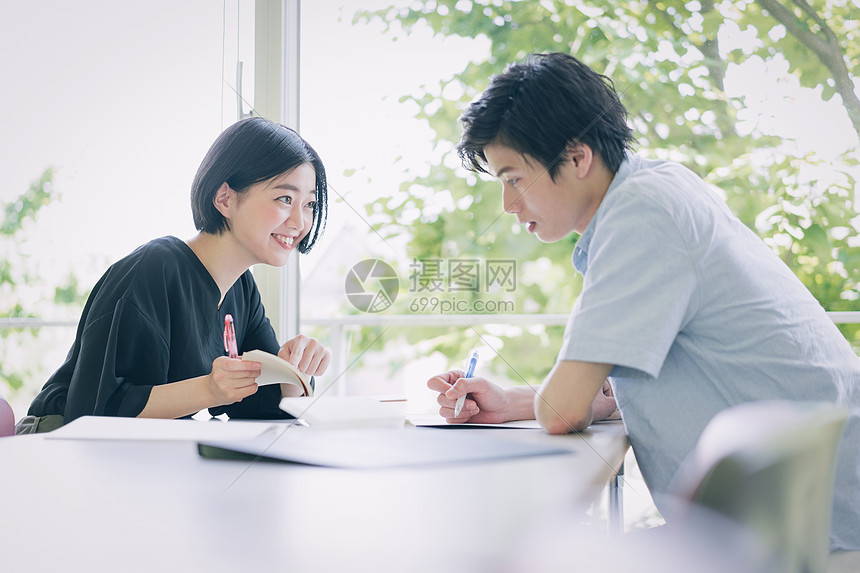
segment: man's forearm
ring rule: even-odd
[[[593,403],[612,367],[608,364],[561,360],[552,369],[539,390],[534,402],[537,419],[549,433],[559,434],[582,430],[592,423],[594,414]]]
[[[509,421],[535,419],[534,399],[537,393],[537,386],[517,386],[506,389],[506,396],[509,405],[506,409]]]

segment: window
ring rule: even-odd
[[[580,287],[567,268],[571,242],[532,248],[502,218],[497,184],[462,171],[453,152],[459,111],[503,65],[532,51],[567,50],[599,63],[627,93],[641,147],[648,154],[680,159],[726,190],[730,205],[777,250],[825,304],[856,348],[860,346],[860,325],[856,324],[858,264],[857,171],[850,160],[858,139],[829,83],[800,61],[802,83],[781,52],[791,32],[778,25],[756,38],[743,21],[698,18],[704,8],[694,1],[668,15],[673,27],[649,35],[654,22],[617,2],[616,11],[558,3],[376,0],[301,3],[297,0],[154,1],[130,4],[91,0],[84,2],[4,3],[0,9],[0,50],[7,55],[6,75],[16,80],[0,96],[7,113],[0,135],[0,156],[6,158],[1,202],[10,204],[50,167],[56,197],[4,241],[7,281],[0,285],[0,314],[44,317],[32,331],[17,331],[18,322],[0,318],[2,376],[13,373],[25,387],[10,396],[19,415],[69,348],[83,297],[108,265],[150,239],[166,234],[193,235],[187,192],[199,161],[220,130],[251,110],[297,126],[326,162],[331,188],[331,213],[325,238],[313,252],[283,272],[254,269],[282,339],[298,327],[333,347],[338,362],[320,384],[345,393],[400,394],[423,388],[425,374],[458,364],[476,344],[521,346],[535,349],[515,374],[501,360],[487,366],[497,378],[538,382],[554,359],[565,317]],[[398,276],[399,293],[389,311],[375,314],[349,298],[347,279],[365,280],[375,261],[388,264]],[[713,90],[685,29],[716,23],[725,73],[723,95]],[[713,135],[724,119],[707,106],[723,100],[740,136],[755,135],[755,144]],[[856,32],[841,14],[827,20],[848,43]],[[653,106],[654,100],[689,105],[677,114],[674,105]]]
[[[0,5],[0,53],[4,53],[4,74],[10,81],[0,95],[0,105],[5,111],[0,137],[4,176],[0,202],[11,203],[50,167],[54,170],[52,187],[57,197],[41,208],[12,236],[0,236],[10,282],[0,283],[0,314],[7,316],[37,316],[47,319],[46,328],[16,330],[3,323],[0,392],[9,396],[18,417],[24,414],[33,396],[69,351],[85,294],[109,265],[150,239],[169,234],[184,238],[195,234],[189,206],[189,189],[199,162],[219,132],[237,119],[236,60],[244,61],[247,95],[253,98],[253,2],[196,0],[119,3],[108,0],[90,0],[83,2],[10,2]],[[9,385],[25,384],[14,394]],[[56,296],[57,285],[67,287]]]

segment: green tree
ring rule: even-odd
[[[54,168],[48,167],[29,187],[14,200],[0,207],[2,218],[0,222],[0,245],[4,254],[0,264],[0,318],[38,318],[38,310],[47,306],[69,305],[80,309],[87,294],[80,292],[77,277],[70,271],[60,285],[51,285],[35,272],[30,256],[22,248],[26,232],[36,221],[41,210],[59,197],[53,186]],[[17,391],[34,375],[36,366],[15,365],[11,358],[20,354],[21,349],[38,342],[39,329],[27,328],[0,328],[0,338],[3,342],[0,352],[0,378],[10,390]]]
[[[454,147],[459,138],[458,116],[485,87],[490,77],[532,52],[560,51],[570,53],[614,80],[638,138],[638,151],[644,155],[681,162],[724,191],[729,206],[777,252],[828,310],[857,310],[860,251],[854,196],[858,149],[847,150],[835,163],[826,161],[816,154],[798,154],[790,142],[738,121],[749,107],[743,98],[727,95],[724,82],[729,67],[754,59],[770,65],[787,61],[787,77],[818,91],[823,102],[838,95],[852,128],[860,135],[860,103],[854,89],[860,58],[856,6],[831,0],[727,0],[718,4],[710,0],[589,1],[423,0],[406,9],[392,8],[356,16],[355,22],[383,21],[396,42],[398,28],[407,33],[417,25],[428,25],[437,35],[487,39],[490,46],[489,56],[436,85],[425,86],[422,92],[403,96],[419,105],[418,115],[435,131],[437,148],[443,152],[427,176],[404,182],[397,197],[379,199],[366,208],[383,236],[410,233],[409,256],[419,259],[438,257],[514,258],[521,262],[515,299],[517,312],[567,312],[580,288],[568,261],[576,236],[553,245],[539,245],[502,213],[499,185],[459,169]],[[560,344],[561,328],[517,330],[496,339],[506,347],[505,358],[518,361],[513,376],[499,359],[493,369],[530,382],[540,381]],[[467,348],[477,343],[477,331],[465,336],[460,329],[437,338],[436,348],[451,356],[464,356]],[[729,49],[721,45],[721,33],[731,30],[745,34],[749,41]],[[859,325],[842,325],[843,333],[856,345],[860,344]],[[429,335],[417,328],[409,335],[417,340]]]

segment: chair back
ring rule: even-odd
[[[673,488],[675,495],[698,507],[704,507],[729,517],[755,534],[761,546],[783,565],[787,573],[822,573],[827,570],[837,449],[848,417],[848,410],[833,404],[783,401],[764,401],[741,404],[716,415],[703,432],[693,453],[676,476]]]
[[[11,436],[15,434],[15,424],[14,413],[11,407],[4,398],[0,397],[0,437]]]

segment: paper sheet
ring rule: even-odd
[[[387,427],[399,427],[404,425],[404,418],[397,407],[387,402],[382,402],[369,396],[348,396],[346,397],[283,397],[280,402],[280,408],[294,417],[302,419],[314,428]]]
[[[424,428],[370,428],[343,430],[319,430],[295,427],[276,436],[269,435],[249,440],[204,441],[197,444],[200,454],[207,457],[232,457],[236,452],[270,459],[322,466],[360,469],[457,463],[473,463],[493,460],[542,455],[572,455],[571,450],[548,445],[505,440],[506,432],[495,432],[490,436],[469,432],[447,432]]]
[[[495,424],[467,423],[469,424],[448,424],[445,419],[437,414],[420,414],[418,415],[407,415],[407,421],[414,426],[425,427],[435,427],[442,428],[446,427],[455,428],[499,428],[522,429],[542,429],[537,420],[524,420],[507,422]]]
[[[223,421],[219,420],[201,421],[89,416],[83,416],[51,432],[44,434],[44,438],[57,439],[102,440],[174,440],[187,441],[249,439],[259,436],[280,425],[272,422]]]

